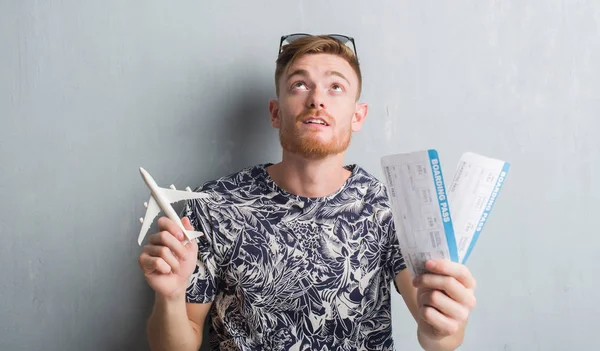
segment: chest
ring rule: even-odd
[[[309,219],[301,217],[283,218],[274,223],[257,223],[245,226],[235,242],[224,274],[228,289],[233,289],[242,300],[256,308],[264,307],[270,309],[297,310],[311,305],[318,309],[327,308],[342,300],[347,304],[359,305],[369,292],[369,287],[380,283],[382,271],[382,257],[383,245],[379,230],[368,217],[358,221],[349,221],[347,216],[337,216],[332,218]]]

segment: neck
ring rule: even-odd
[[[343,168],[344,164],[343,154],[334,155],[321,159],[309,159],[293,154],[284,151],[282,161],[268,168],[269,175],[278,186],[288,192],[299,196],[308,197],[322,197],[327,196],[339,190],[350,176],[351,172]]]

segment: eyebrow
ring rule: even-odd
[[[305,77],[310,75],[309,74],[307,70],[303,69],[296,69],[291,73],[287,76],[286,80],[288,80],[292,77],[296,75],[305,76]],[[327,71],[325,74],[328,76],[337,76],[343,79],[347,82],[350,87],[351,85],[350,80],[346,78],[341,72],[335,71]]]

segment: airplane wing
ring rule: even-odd
[[[205,198],[209,196],[205,193],[195,192],[188,190],[184,191],[176,190],[168,188],[159,188],[163,196],[172,204],[179,201],[191,199]],[[189,239],[194,239],[202,235],[204,233],[190,230],[187,230],[187,235]]]
[[[189,239],[194,239],[203,235],[204,235],[204,233],[196,231],[192,231],[188,230],[187,232]]]
[[[159,206],[155,200],[153,196],[150,196],[146,213],[142,223],[142,226],[138,238],[138,244],[140,245],[154,220],[158,215],[161,210]]]
[[[204,198],[208,197],[208,195],[204,193],[189,191],[175,190],[168,188],[160,188],[161,193],[171,204],[179,201],[191,199]]]
[[[145,217],[143,220],[141,229],[138,238],[138,243],[140,246],[151,225],[161,211],[161,209],[157,202],[155,201],[153,196],[150,196]],[[208,197],[208,194],[190,191],[182,191],[165,188],[159,188],[163,197],[172,204],[176,202],[189,199],[204,198]],[[187,230],[188,238],[193,239],[203,235],[203,233],[195,231],[191,231]]]

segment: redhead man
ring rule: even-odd
[[[160,231],[150,237],[139,258],[139,263],[148,283],[155,292],[155,303],[148,325],[148,337],[153,350],[197,350],[201,345],[206,316],[211,315],[209,343],[212,349],[227,350],[393,350],[390,293],[399,292],[417,324],[417,338],[424,350],[454,350],[462,343],[468,318],[475,305],[475,279],[465,266],[445,260],[428,261],[428,272],[412,280],[400,250],[385,186],[357,164],[344,164],[344,155],[353,133],[360,130],[367,116],[368,105],[359,102],[362,80],[354,40],[347,36],[294,34],[282,37],[275,73],[276,99],[269,102],[270,124],[279,130],[282,156],[281,162],[260,164],[206,183],[196,191],[205,192],[209,197],[188,202],[182,220],[187,229],[201,231],[204,235],[185,245],[183,233],[167,217],[159,218]]]

